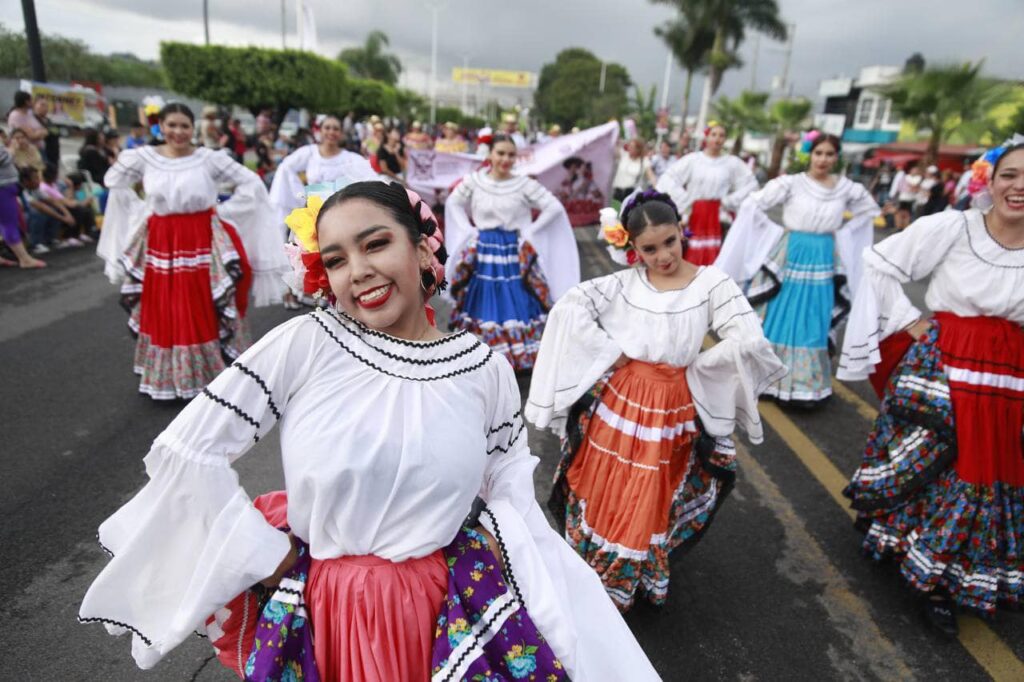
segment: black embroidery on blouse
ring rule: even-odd
[[[98,531],[96,534],[96,541],[104,553],[105,552],[110,558],[114,558],[114,553],[103,544],[101,540]]]
[[[511,450],[513,445],[517,442],[519,438],[525,429],[525,423],[520,422],[520,429],[513,434],[510,434],[509,440],[504,447],[497,445],[487,450],[486,454],[490,455],[497,451],[507,454]]]
[[[348,329],[350,333],[361,341],[367,346],[377,352],[395,361],[425,366],[450,362],[465,356],[476,350],[477,346],[476,344],[471,345],[461,351],[449,356],[433,359],[423,359],[411,358],[395,354],[370,343],[360,334]],[[346,326],[343,321],[329,311],[327,314],[344,327]],[[390,340],[400,341],[410,346],[409,342],[384,336]],[[368,332],[374,331],[362,327],[359,331]],[[426,345],[417,346],[414,344],[410,344],[420,348],[426,348]],[[441,341],[448,340],[447,338]]]
[[[969,247],[976,258],[993,267],[1008,269],[1019,269],[1024,268],[1024,264],[1020,265],[1012,265],[996,263],[986,259],[981,255],[975,247],[967,220],[966,214],[962,214]],[[1024,247],[1013,249],[1004,246],[993,237],[988,227],[987,222],[982,218],[984,230],[986,234],[993,243],[1003,251],[1011,253],[1020,252]]]
[[[502,537],[499,524],[491,511],[484,505],[481,513],[486,514],[491,521],[494,529],[494,536],[498,544],[505,570],[505,577],[511,588],[514,597],[518,602],[522,603],[522,595],[512,570],[507,548]]]
[[[488,430],[488,436],[492,435],[504,428],[513,428],[516,420],[521,418],[521,410],[517,410],[511,417],[511,420],[502,423]]]
[[[240,408],[232,403],[212,393],[208,388],[203,388],[202,395],[222,406],[232,411],[242,419],[254,427],[256,431],[253,436],[254,442],[259,443],[259,433],[260,423],[254,419]]]
[[[472,372],[486,365],[493,355],[493,351],[489,348],[487,354],[479,363],[458,369],[443,375],[428,377],[410,377],[391,372],[377,365],[355,352],[336,336],[314,312],[310,314],[312,318],[338,345],[355,359],[380,373],[403,380],[424,382],[445,379]]]
[[[136,628],[128,624],[113,620],[99,617],[83,617],[79,616],[77,620],[81,624],[94,623],[100,623],[107,624],[123,628],[132,632],[137,636],[148,646],[152,646],[152,640],[146,636]]]
[[[449,335],[437,340],[429,342],[415,342],[398,338],[368,327],[359,321],[345,313],[334,309],[325,309],[323,310],[340,322],[338,316],[355,325],[361,331],[372,336],[376,336],[395,343],[418,349],[436,347],[453,341],[463,336],[468,333],[465,329],[453,334]]]
[[[243,364],[236,361],[232,366],[251,378],[256,382],[265,394],[267,398],[269,408],[279,422],[282,416],[275,403],[271,392],[264,380],[256,373]]]

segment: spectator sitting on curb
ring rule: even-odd
[[[18,204],[19,188],[19,172],[14,164],[13,159],[5,147],[0,146],[0,238],[17,260],[13,261],[5,258],[0,258],[0,266],[9,267],[17,266],[23,269],[36,269],[46,267],[46,263],[33,257],[29,254],[23,239],[21,227],[22,219]]]
[[[50,252],[50,245],[54,244],[62,224],[71,227],[75,227],[75,219],[65,207],[47,198],[40,190],[40,172],[34,167],[20,168],[19,177],[21,188],[20,197],[28,224],[29,237],[33,254],[44,254]]]
[[[91,203],[86,200],[80,201],[74,197],[74,190],[58,180],[57,167],[49,163],[42,173],[40,189],[44,196],[65,207],[75,219],[75,227],[63,229],[63,236],[66,243],[71,246],[81,246],[85,243],[90,243],[94,241],[92,234],[95,230],[95,218],[92,208]]]

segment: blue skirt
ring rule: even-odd
[[[752,300],[762,317],[765,334],[777,355],[791,370],[788,375],[764,392],[781,400],[820,401],[831,395],[831,362],[829,348],[831,330],[837,322],[834,241],[834,235],[787,231],[774,250],[767,264],[751,283],[747,294],[755,290],[763,292],[760,301]]]
[[[517,370],[531,369],[534,364],[547,313],[551,306],[550,292],[539,267],[535,250],[527,241],[520,245],[518,232],[499,229],[479,230],[478,238],[462,254],[450,289],[456,304],[451,315],[450,328],[470,330],[496,351],[505,355]]]

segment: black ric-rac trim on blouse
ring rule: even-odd
[[[392,353],[367,341],[362,334],[354,332],[345,325],[343,320],[328,310],[327,314],[368,347],[392,360],[424,366],[451,362],[467,355],[476,350],[477,345],[473,344],[458,352],[448,356],[431,359],[424,359],[412,358]],[[382,335],[386,339],[410,345],[410,342],[385,335]],[[366,333],[381,334],[360,326],[359,330]],[[451,337],[447,337],[439,341],[447,341],[455,336],[459,336],[467,332],[463,331]],[[419,348],[427,348],[427,345],[413,346]]]
[[[269,408],[279,422],[282,416],[274,401],[272,394],[269,388],[263,379],[255,372],[240,362],[237,361],[231,366],[253,379],[266,395]]]
[[[496,445],[485,452],[488,456],[495,452],[499,451],[506,455],[511,450],[513,445],[517,442],[519,438],[525,430],[525,423],[521,423],[518,431],[511,435],[508,441],[504,447],[500,445]]]
[[[493,351],[487,346],[487,355],[479,362],[473,365],[461,368],[441,375],[426,377],[412,377],[390,372],[357,353],[342,341],[323,321],[316,313],[312,312],[310,316],[336,344],[358,361],[382,374],[403,380],[425,382],[446,379],[472,372],[486,365],[492,359]],[[471,348],[475,348],[483,344],[478,343]]]
[[[246,422],[253,426],[256,430],[253,436],[254,442],[258,443],[260,438],[259,433],[260,423],[254,419],[240,408],[232,403],[212,393],[208,388],[203,388],[202,395],[225,408],[230,410]]]
[[[467,334],[469,331],[463,330],[436,340],[427,342],[419,342],[398,338],[368,327],[362,323],[343,312],[332,308],[325,308],[324,311],[340,322],[342,318],[356,326],[361,331],[367,334],[381,338],[402,345],[419,349],[437,347],[451,342]]]
[[[95,623],[101,623],[116,626],[130,631],[136,635],[148,646],[152,646],[152,640],[144,635],[140,630],[132,626],[122,622],[100,617],[84,617],[78,616],[77,621],[82,624]]]

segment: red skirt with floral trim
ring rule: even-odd
[[[243,323],[253,276],[240,238],[234,227],[221,221],[213,209],[196,213],[150,216],[146,227],[137,233],[122,258],[128,277],[121,290],[123,304],[130,313],[129,326],[137,336],[134,371],[141,376],[140,391],[156,399],[190,399],[196,395],[250,344]]]
[[[687,261],[697,265],[710,265],[714,263],[718,256],[721,249],[723,239],[720,217],[721,204],[719,200],[698,200],[693,203],[688,223],[688,228],[691,233],[687,246],[685,257]]]

